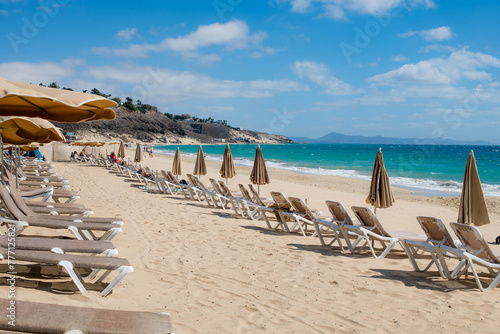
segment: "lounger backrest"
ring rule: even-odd
[[[176,185],[181,185],[177,178],[171,171],[168,171],[166,172],[169,177],[171,182]]]
[[[358,207],[354,206],[350,209],[352,209],[362,226],[372,231],[373,232],[385,237],[390,237],[390,234],[384,229],[371,209],[366,207]]]
[[[197,183],[197,184],[199,187],[200,188],[206,191],[208,191],[208,190],[201,180],[197,177],[195,176]]]
[[[266,206],[263,202],[258,193],[253,185],[254,184],[248,184],[249,189],[253,196],[254,202],[262,206]]]
[[[430,217],[418,216],[417,220],[425,233],[427,237],[429,242],[435,245],[442,245],[453,248],[456,248],[454,241],[442,221],[438,218],[434,217]]]
[[[220,180],[219,183],[220,187],[223,192],[223,193],[225,196],[234,197],[231,191],[224,182]]]
[[[212,178],[209,179],[209,180],[211,183],[213,187],[216,192],[222,195],[224,195],[223,191],[222,191],[220,186],[216,180]]]
[[[244,198],[248,201],[252,202],[253,200],[248,191],[244,186],[245,185],[240,184],[238,185],[241,192]]]
[[[342,203],[333,201],[327,201],[329,200],[325,201],[325,202],[331,213],[333,218],[333,221],[337,223],[339,225],[353,225],[352,219],[350,217],[346,211]]]
[[[187,174],[187,176],[189,180],[193,186],[197,186],[196,181],[196,179],[195,181],[192,174]]]
[[[11,197],[18,208],[27,216],[33,216],[35,215],[33,211],[28,207],[20,195],[15,187],[11,186],[10,186],[6,189],[8,189],[11,196]]]
[[[462,247],[468,252],[478,257],[491,262],[500,263],[500,261],[495,255],[484,238],[480,231],[475,227],[463,224],[456,223],[452,222],[450,225],[462,243]]]
[[[164,170],[161,170],[161,172],[166,181],[170,182],[171,183],[172,183],[170,175]]]
[[[22,220],[25,219],[26,215],[20,210],[13,200],[9,192],[4,184],[0,183],[0,197],[2,204],[14,218],[18,220]]]
[[[205,186],[202,183],[200,179],[196,176],[191,174],[187,174],[188,177],[193,185],[198,188],[203,190],[207,190]]]
[[[289,201],[293,206],[297,212],[303,215],[303,218],[307,219],[311,221],[314,219],[314,215],[308,207],[306,203],[300,198],[294,197],[289,197],[288,199]]]
[[[283,193],[279,192],[271,192],[271,195],[276,204],[280,208],[291,208],[292,206]]]

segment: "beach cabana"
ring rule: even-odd
[[[223,160],[220,172],[221,177],[226,179],[226,184],[228,181],[228,179],[234,177],[236,174],[236,172],[232,155],[229,145],[230,144],[227,144],[223,155]]]
[[[375,214],[377,208],[387,208],[393,205],[395,199],[390,185],[388,176],[385,167],[383,158],[382,149],[380,148],[376,156],[373,168],[369,194],[365,202],[374,206],[375,208]]]
[[[201,146],[201,144],[199,147],[193,173],[194,175],[198,175],[198,176],[207,174],[207,170],[204,155],[203,150]]]
[[[260,185],[269,184],[270,180],[260,146],[258,145],[255,156],[254,161],[253,167],[250,176],[250,180],[252,184],[258,185],[258,192],[260,196]]]
[[[484,197],[473,151],[471,150],[468,157],[465,170],[458,217],[457,222],[463,224],[473,224],[477,226],[485,225],[490,223],[489,217]]]
[[[174,156],[172,170],[172,174],[177,176],[182,174],[181,169],[181,156],[180,151],[178,146],[176,152]]]

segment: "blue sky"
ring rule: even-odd
[[[129,97],[157,106],[161,112],[181,113],[226,120],[232,125],[254,130],[286,135],[316,138],[333,131],[354,135],[481,140],[499,143],[500,109],[500,26],[498,1],[434,0],[223,0],[184,1],[0,0],[1,37],[0,76],[8,79],[47,84],[51,82],[78,90],[95,88],[121,98]]]

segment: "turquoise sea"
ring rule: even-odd
[[[500,146],[464,146],[442,145],[383,145],[382,150],[386,167],[392,185],[411,189],[423,195],[447,195],[451,196],[460,194],[466,162],[470,149],[474,150],[479,173],[485,194],[491,196],[500,196]],[[284,144],[282,145],[261,145],[262,150],[267,166],[292,170],[300,173],[330,175],[337,175],[354,178],[370,180],[374,160],[380,145],[337,144]],[[245,144],[229,144],[236,164],[242,166],[252,166],[257,145]],[[196,156],[198,145],[185,145],[177,146],[154,146],[155,153],[173,154],[178,146],[182,155]],[[225,145],[202,145],[208,159],[221,161]]]

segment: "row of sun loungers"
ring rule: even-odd
[[[148,170],[140,166],[134,170],[142,177],[130,176],[140,180],[147,177],[150,183],[155,184],[158,191],[171,195],[182,194],[187,199],[203,202],[212,207],[226,210],[231,209],[239,216],[253,220],[264,220],[268,228],[291,232],[297,232],[305,236],[317,237],[322,245],[331,247],[336,245],[343,252],[359,254],[367,250],[375,258],[383,258],[398,245],[406,252],[411,263],[416,271],[426,271],[434,265],[444,279],[457,279],[471,271],[480,290],[494,289],[500,281],[500,254],[496,255],[490,248],[478,229],[471,226],[454,223],[449,224],[459,240],[453,240],[445,226],[437,217],[417,217],[424,234],[419,234],[401,231],[387,231],[370,208],[352,206],[352,210],[356,219],[351,218],[341,203],[333,201],[325,201],[331,216],[321,216],[319,211],[310,209],[302,198],[288,197],[279,192],[271,192],[272,200],[261,198],[251,183],[248,189],[240,183],[238,192],[230,190],[224,182],[210,179],[211,187],[206,187],[198,177],[188,174],[189,182],[181,183],[170,171],[161,171],[162,178],[155,177],[156,173],[150,170],[146,176],[141,174],[141,170]],[[485,286],[483,276],[478,271],[478,267],[485,267],[495,278]],[[418,263],[427,258],[430,262],[421,268]],[[375,243],[380,244],[381,247],[375,247]]]
[[[100,293],[103,297],[109,294],[112,290],[133,268],[127,259],[116,257],[118,253],[110,240],[122,230],[123,223],[122,219],[112,218],[90,217],[92,210],[74,202],[79,197],[78,193],[67,189],[69,185],[67,180],[52,173],[52,165],[41,162],[37,163],[29,161],[27,165],[10,172],[4,163],[2,176],[4,181],[0,183],[0,259],[6,262],[14,253],[15,265],[32,264],[61,267],[69,275],[81,293],[88,294],[85,285],[103,282],[112,272],[116,273],[111,281]],[[42,228],[61,232],[61,237],[69,237],[68,232],[76,239],[62,239],[28,235],[32,227]],[[80,272],[89,272],[86,277],[81,277]],[[56,196],[55,187],[64,187],[64,189],[59,188]],[[67,198],[65,204],[59,201],[63,198]],[[17,178],[13,173],[17,173]]]
[[[80,204],[73,203],[81,197],[77,192],[69,190],[68,181],[52,172],[52,165],[46,163],[25,160],[23,168],[9,170],[4,163],[2,177],[0,184],[0,261],[8,270],[7,275],[23,276],[25,271],[21,266],[40,265],[44,267],[58,267],[67,273],[81,293],[87,294],[87,285],[97,285],[107,279],[110,274],[115,273],[114,277],[100,293],[103,297],[109,294],[113,289],[133,268],[127,259],[118,257],[118,251],[110,240],[122,231],[123,221],[117,218],[91,217],[92,211]],[[169,314],[75,307],[31,302],[0,298],[0,307],[7,312],[0,321],[0,332],[11,333],[17,332],[30,333],[174,333]],[[60,238],[28,235],[32,226],[61,232]],[[26,279],[37,280],[29,269]],[[11,309],[15,309],[15,323],[9,316]],[[43,279],[46,280],[48,271],[44,271]],[[73,239],[68,238],[68,232],[73,235]],[[57,271],[57,278],[62,272]]]

